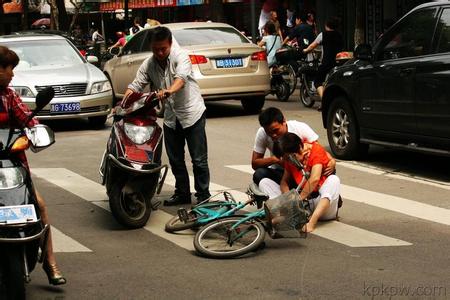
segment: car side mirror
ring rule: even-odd
[[[357,59],[366,61],[370,61],[373,59],[372,48],[369,44],[361,44],[357,46],[354,52],[354,57]]]
[[[93,64],[98,63],[98,58],[95,56],[87,56],[87,58],[86,58],[89,63]]]
[[[114,56],[116,56],[120,55],[122,51],[121,52],[122,48],[120,47],[114,47],[109,49],[109,53]]]

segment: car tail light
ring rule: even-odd
[[[86,51],[84,50],[79,50],[80,54],[84,57],[86,56]]]
[[[267,60],[267,56],[266,51],[258,51],[260,52],[256,52],[252,54],[251,59],[252,60],[260,61],[264,61]]]
[[[205,56],[201,55],[189,55],[190,59],[192,64],[202,64],[207,63],[207,58]]]

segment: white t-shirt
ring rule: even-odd
[[[286,122],[288,127],[288,132],[294,133],[301,138],[303,142],[314,142],[318,140],[319,136],[314,132],[310,126],[305,123],[294,120],[290,120]],[[273,140],[266,133],[263,127],[258,129],[255,140],[254,151],[261,154],[265,154],[267,148],[272,154],[273,148]]]

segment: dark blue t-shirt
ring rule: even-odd
[[[297,25],[288,36],[291,41],[294,38],[296,38],[298,44],[301,49],[305,48],[314,41],[315,38],[312,26],[309,25],[304,23],[300,23],[302,24]],[[305,38],[307,41],[307,43],[304,42]]]

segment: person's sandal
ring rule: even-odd
[[[42,265],[43,269],[45,272],[48,278],[49,284],[54,285],[61,285],[66,284],[66,280],[62,275],[61,271],[58,268],[56,264],[50,264],[46,261],[44,261]]]

